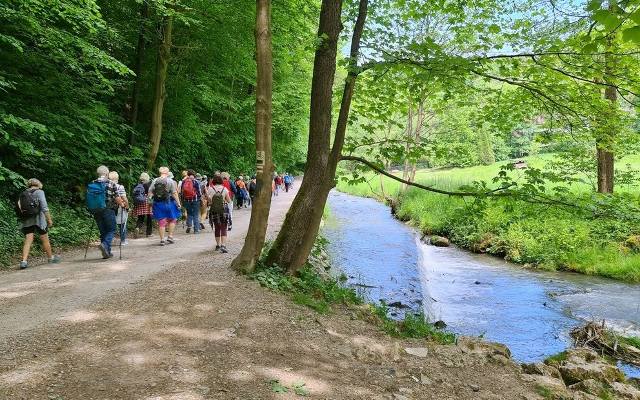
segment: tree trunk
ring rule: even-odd
[[[612,131],[600,133],[596,141],[597,151],[597,184],[599,193],[613,193],[614,187],[614,159],[613,146],[616,133]],[[613,40],[610,36],[607,40],[607,52],[605,55],[605,82],[609,84],[613,84],[609,79],[613,68],[611,58],[608,53],[612,50],[614,44]],[[611,102],[612,109],[617,108],[617,95],[616,88],[608,85],[605,90],[604,97]],[[617,11],[617,3],[613,0],[609,0],[609,10],[614,13]]]
[[[414,143],[419,144],[421,140],[422,132],[424,126],[425,120],[424,100],[420,100],[418,105],[417,114],[417,119],[416,126],[414,132]],[[414,160],[411,162],[411,166],[408,180],[411,182],[415,182],[415,180],[417,169],[417,162],[418,161]]]
[[[330,148],[332,102],[332,88],[335,76],[338,40],[341,29],[342,0],[323,0],[318,35],[322,40],[322,44],[316,49],[312,84],[309,144],[304,180],[290,209],[280,232],[267,258],[267,263],[279,265],[292,275],[305,265],[316,238],[329,192],[335,185],[335,174],[342,150],[354,87],[359,72],[357,64],[361,37],[367,12],[368,0],[360,0],[358,14],[352,38],[349,69],[345,84],[332,148]]]
[[[407,118],[407,124],[405,130],[405,141],[406,139],[405,148],[405,157],[403,171],[402,179],[407,180],[410,173],[410,164],[409,160],[406,156],[410,149],[410,140],[413,135],[413,126],[412,128],[413,120],[413,108],[410,100],[409,103]],[[407,185],[403,184],[402,183],[401,188],[402,192],[407,191]]]
[[[615,132],[608,132],[606,136],[598,139],[597,142],[597,173],[598,193],[613,193],[614,189],[614,154],[612,150]],[[612,104],[611,107],[617,107],[617,95],[615,87],[606,87],[605,92],[605,98],[609,100]]]
[[[131,109],[129,121],[131,126],[135,126],[138,120],[141,79],[143,64],[145,49],[145,25],[149,15],[149,6],[147,1],[143,0],[140,11],[140,28],[136,51],[136,61],[134,71],[136,75],[131,98]],[[130,143],[131,145],[135,144],[135,135],[132,134],[130,138]]]
[[[265,241],[272,195],[272,187],[271,183],[273,170],[271,140],[272,128],[272,58],[270,22],[271,18],[271,0],[256,0],[256,28],[255,32],[256,46],[257,79],[256,86],[256,139],[257,161],[256,167],[257,175],[257,194],[252,205],[250,225],[241,252],[232,264],[233,268],[241,272],[249,273],[255,270],[256,263],[259,259]]]
[[[164,103],[167,95],[165,86],[166,80],[172,40],[173,17],[169,16],[163,18],[161,26],[161,39],[159,47],[156,70],[155,89],[151,119],[150,141],[151,147],[148,159],[148,169],[151,170],[155,163],[159,150],[162,132],[162,116]]]

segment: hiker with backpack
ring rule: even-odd
[[[285,189],[286,193],[287,191],[288,193],[292,183],[292,179],[291,176],[287,173],[285,173],[283,180],[284,181]]]
[[[248,190],[251,203],[253,203],[257,194],[257,185],[256,176],[252,176],[250,181],[248,184]]]
[[[117,185],[108,179],[109,169],[105,166],[100,166],[97,170],[97,174],[98,178],[88,184],[86,198],[87,208],[94,218],[100,234],[100,243],[99,248],[102,254],[102,259],[107,259],[113,257],[111,246],[115,233],[116,227],[116,215],[118,208],[125,205],[124,200],[119,196]]]
[[[127,237],[127,224],[129,212],[129,204],[124,186],[119,184],[119,174],[115,171],[109,171],[109,180],[114,183],[117,187],[117,193],[119,197],[123,200],[124,205],[118,208],[116,214],[116,224],[118,229],[120,240],[120,244],[124,246],[128,244]]]
[[[151,206],[149,202],[148,195],[150,184],[150,177],[146,172],[142,172],[139,178],[139,183],[134,187],[132,192],[134,204],[134,208],[133,213],[136,218],[136,224],[135,233],[136,239],[140,234],[141,230],[145,225],[145,218],[146,220],[146,238],[150,237],[152,234],[153,221],[152,217]]]
[[[170,176],[168,167],[159,167],[160,177],[156,178],[151,184],[149,188],[148,196],[152,203],[152,213],[154,218],[158,221],[160,241],[161,246],[174,243],[173,235],[177,220],[181,215],[181,205],[176,182]],[[168,231],[168,235],[165,242],[165,227]]]
[[[226,240],[230,215],[229,211],[232,207],[230,192],[223,184],[223,179],[221,175],[214,175],[211,186],[207,189],[207,195],[210,206],[209,213],[209,220],[214,230],[215,241],[216,243],[215,251],[220,251],[227,254],[226,244]]]
[[[198,234],[200,230],[200,223],[199,219],[200,215],[200,207],[201,195],[200,182],[196,179],[194,170],[187,170],[187,176],[182,180],[181,189],[181,196],[186,213],[187,214],[186,233],[190,233],[193,225],[194,234]]]
[[[48,263],[56,264],[60,262],[60,257],[53,254],[48,235],[48,230],[53,224],[44,192],[42,189],[42,184],[38,179],[32,178],[27,183],[27,189],[22,192],[17,203],[16,209],[21,225],[21,230],[25,237],[23,247],[22,260],[20,263],[20,269],[24,269],[28,267],[28,258],[34,239],[35,233],[39,234],[43,249],[47,256]]]

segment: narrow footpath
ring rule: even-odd
[[[239,399],[526,399],[538,399],[534,384],[523,380],[519,367],[505,355],[503,347],[462,342],[455,346],[432,345],[420,340],[393,340],[359,317],[357,309],[339,309],[325,316],[291,302],[287,297],[265,289],[229,269],[230,262],[239,251],[247,229],[250,211],[236,211],[227,255],[214,253],[212,231],[187,236],[181,228],[175,245],[160,247],[154,239],[131,240],[131,245],[123,248],[123,259],[101,260],[97,249],[91,249],[86,262],[82,253],[65,255],[65,262],[55,266],[46,265],[0,274],[0,399],[132,399],[165,400]],[[276,234],[296,191],[274,197],[269,226],[270,238]]]

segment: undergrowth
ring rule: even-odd
[[[88,239],[94,239],[98,237],[98,232],[90,215],[84,211],[79,211],[67,206],[55,204],[49,204],[54,225],[49,231],[49,236],[55,253],[63,249],[86,244]],[[0,199],[0,267],[6,267],[17,260],[22,248],[24,237],[20,231],[20,225],[16,217],[13,205],[8,201]],[[36,256],[43,254],[40,245],[40,241],[36,237],[31,255]]]

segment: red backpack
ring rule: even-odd
[[[187,179],[183,181],[182,188],[182,192],[184,200],[195,200],[197,197],[197,190],[196,190],[193,178],[187,178]]]

